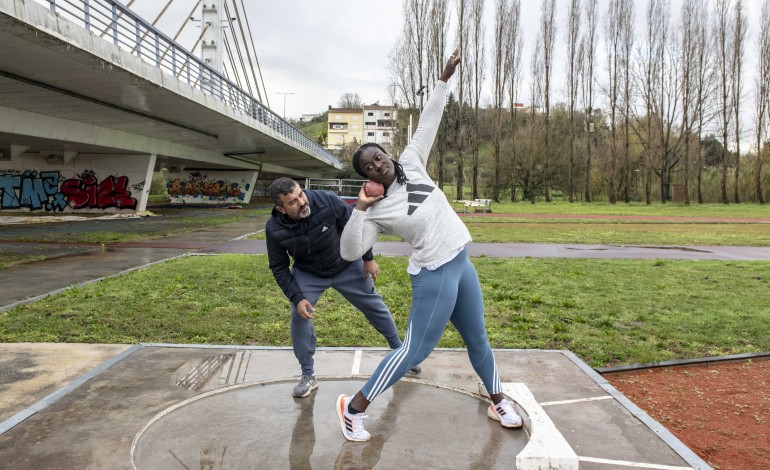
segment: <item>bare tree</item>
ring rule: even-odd
[[[442,71],[446,60],[446,38],[448,30],[448,13],[447,0],[432,0],[429,11],[428,42],[427,48],[428,90],[432,90]],[[430,160],[435,161],[438,185],[443,191],[444,183],[445,162],[444,160],[448,145],[448,136],[440,131],[435,145],[436,157]]]
[[[556,28],[554,20],[555,12],[555,0],[543,0],[541,7],[541,25],[540,38],[542,43],[543,85],[544,121],[545,127],[543,135],[544,137],[543,160],[543,189],[546,202],[551,202],[549,183],[549,173],[550,169],[549,164],[551,159],[550,152],[550,98],[551,76]]]
[[[581,0],[570,0],[568,15],[566,42],[567,47],[568,85],[569,109],[568,113],[569,125],[569,145],[568,196],[569,202],[574,202],[575,198],[575,185],[574,181],[575,165],[575,140],[576,136],[575,121],[575,108],[577,99],[578,89],[579,74],[577,73],[578,63],[581,14]]]
[[[586,128],[587,137],[586,140],[586,159],[584,173],[584,200],[589,203],[592,200],[590,188],[590,183],[592,163],[592,146],[594,126],[593,119],[593,95],[594,73],[594,64],[596,41],[596,32],[598,20],[598,10],[597,6],[598,0],[586,0],[586,33],[583,40],[584,48],[583,46],[585,60],[584,63],[586,67],[583,80],[584,86],[584,93]]]
[[[624,127],[624,160],[622,176],[622,183],[624,199],[626,203],[630,202],[629,184],[631,171],[630,158],[630,117],[631,95],[630,91],[631,81],[631,56],[634,40],[634,8],[633,3],[629,0],[622,0],[620,6],[620,23],[621,57],[621,61],[623,69],[623,99],[624,105],[623,109]]]
[[[415,68],[416,60],[414,51],[409,45],[410,41],[406,37],[409,33],[407,29],[404,29],[401,36],[394,45],[389,56],[388,70],[390,75],[391,85],[393,88],[393,97],[394,101],[401,101],[402,107],[409,109],[416,109],[416,97],[414,93],[415,73]]]
[[[472,198],[479,198],[478,180],[479,176],[479,148],[480,144],[479,131],[480,122],[479,114],[485,66],[485,30],[483,21],[484,7],[484,0],[471,0],[469,48],[469,61],[471,65],[466,76],[469,81],[469,86],[471,105],[473,111],[471,125],[469,130],[470,146],[472,153]]]
[[[731,46],[734,28],[733,19],[730,15],[730,0],[716,0],[715,9],[716,16],[714,30],[717,52],[716,65],[718,69],[719,93],[719,106],[718,125],[722,134],[721,177],[721,203],[728,203],[727,192],[727,175],[728,161],[727,157],[728,137],[731,121],[730,94],[732,87],[732,61],[731,57],[733,52]]]
[[[341,108],[355,109],[362,108],[363,104],[362,100],[358,93],[347,92],[342,95],[341,96],[338,102],[338,106]]]
[[[403,0],[403,16],[404,20],[401,34],[390,52],[388,69],[390,74],[394,103],[397,97],[401,98],[406,108],[412,110],[421,108],[424,97],[425,83],[429,74],[428,61],[430,35],[428,31],[428,16],[430,0]]]
[[[430,3],[428,18],[427,66],[428,70],[428,93],[432,90],[436,81],[438,81],[446,61],[446,56],[447,50],[446,37],[448,33],[448,23],[449,19],[448,0],[432,0]]]
[[[668,0],[663,0],[660,4],[659,12],[658,29],[659,52],[657,54],[659,58],[657,89],[653,103],[653,113],[656,119],[656,134],[658,141],[656,145],[659,153],[654,169],[659,178],[660,192],[660,200],[664,203],[672,198],[671,189],[673,171],[681,157],[680,148],[684,140],[682,134],[674,127],[678,118],[681,92],[681,75],[676,52],[679,45],[679,37],[670,27],[670,4]]]
[[[679,37],[670,30],[670,5],[668,0],[651,0],[646,11],[647,24],[646,31],[645,57],[642,65],[641,86],[646,114],[643,119],[644,131],[638,126],[636,132],[645,150],[644,174],[645,198],[647,204],[651,203],[652,181],[653,173],[657,174],[660,187],[660,201],[665,202],[671,198],[671,186],[673,170],[677,165],[681,156],[680,147],[683,141],[682,134],[674,127],[679,117],[679,110],[681,87],[681,79],[677,54]]]
[[[510,148],[511,156],[511,201],[516,203],[517,170],[518,166],[517,157],[517,146],[518,118],[517,113],[519,108],[518,97],[521,75],[521,62],[523,46],[523,30],[521,24],[521,5],[520,0],[512,0],[509,11],[506,15],[508,23],[505,48],[506,56],[505,67],[508,71],[509,87],[508,85],[509,103],[511,114],[511,144]]]
[[[734,123],[736,154],[734,177],[734,203],[740,203],[739,188],[740,158],[741,154],[740,150],[741,134],[740,106],[742,98],[742,70],[747,23],[747,19],[744,11],[743,0],[736,0],[735,7],[735,15],[732,46],[731,77],[732,84],[731,93],[732,108],[734,113]]]
[[[608,60],[608,85],[607,90],[610,112],[610,134],[611,139],[610,145],[610,165],[608,182],[609,188],[609,202],[613,204],[617,202],[617,196],[615,179],[617,171],[617,121],[619,93],[619,78],[621,63],[621,53],[622,9],[621,0],[610,0],[608,13],[606,17],[605,28],[605,44],[607,48]]]
[[[542,90],[544,70],[541,39],[539,37],[533,49],[530,65],[530,71],[531,75],[530,84],[530,94],[531,98],[530,113],[530,121],[528,125],[528,141],[529,139],[528,151],[525,156],[526,162],[523,169],[522,182],[524,197],[528,197],[533,205],[536,201],[536,178],[535,171],[537,148],[535,144],[535,137],[538,129],[537,116],[538,101],[542,96]]]
[[[756,149],[757,153],[754,178],[754,189],[757,204],[765,204],[761,181],[763,144],[768,125],[770,125],[770,0],[765,0],[760,21],[760,34],[758,42],[759,60],[757,68],[756,91],[756,119],[757,123],[756,134]]]
[[[684,204],[690,204],[689,188],[690,166],[690,146],[692,130],[693,99],[692,95],[695,87],[695,78],[697,43],[697,16],[696,11],[698,4],[698,0],[684,0],[681,11],[681,32],[680,63],[682,67],[682,118],[681,131],[685,138],[684,147]]]
[[[405,37],[407,38],[410,48],[414,51],[415,67],[414,77],[416,81],[412,85],[414,92],[419,98],[415,100],[419,105],[421,110],[424,102],[425,91],[427,87],[426,79],[428,74],[427,65],[428,45],[427,47],[429,0],[404,0],[403,7],[405,28],[408,33]]]
[[[712,37],[710,33],[708,12],[708,8],[697,8],[694,13],[695,29],[695,69],[694,73],[696,77],[695,92],[694,114],[697,121],[697,172],[696,176],[697,182],[697,200],[699,204],[703,204],[702,181],[702,176],[704,164],[703,149],[701,144],[704,127],[706,123],[706,110],[709,105],[715,86],[712,47]]]
[[[494,42],[494,68],[493,101],[494,122],[493,135],[493,151],[494,163],[492,197],[495,202],[500,202],[499,194],[502,128],[502,115],[509,70],[506,66],[509,18],[507,16],[509,9],[508,0],[496,0],[495,9]]]
[[[457,46],[463,59],[458,66],[457,72],[458,76],[457,84],[458,88],[458,114],[457,119],[459,131],[457,138],[457,178],[456,199],[463,199],[464,173],[464,162],[466,145],[465,141],[468,130],[468,126],[464,117],[465,100],[467,93],[467,86],[465,77],[467,73],[465,64],[468,63],[467,47],[469,32],[469,0],[456,0],[457,22]]]

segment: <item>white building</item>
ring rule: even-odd
[[[384,147],[389,146],[393,141],[396,129],[397,108],[394,106],[370,105],[365,105],[363,109],[364,132],[363,139],[364,142],[374,142]]]

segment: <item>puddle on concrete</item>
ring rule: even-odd
[[[342,435],[334,407],[336,397],[342,393],[353,394],[364,382],[357,380],[323,380],[317,391],[300,400],[286,395],[287,383],[245,383],[209,391],[159,413],[138,435],[132,449],[132,461],[136,469],[176,468],[236,469],[241,468],[402,468],[406,461],[411,468],[515,468],[515,457],[527,443],[526,431],[505,429],[486,416],[487,403],[470,395],[435,386],[402,381],[380,396],[367,410],[366,428],[373,436],[368,443],[348,443]],[[210,379],[225,380],[224,370],[230,370],[229,377],[239,377],[238,364],[243,365],[244,358],[236,359],[239,353],[208,357],[199,374],[189,374],[188,385],[228,355],[230,361],[216,374],[208,374]]]
[[[239,352],[214,355],[189,361],[182,365],[176,372],[175,382],[177,386],[193,391],[207,390],[244,383],[247,379],[247,374],[252,356],[252,351],[243,351]]]

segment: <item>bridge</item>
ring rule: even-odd
[[[203,50],[215,58],[197,57],[122,3],[114,0],[0,0],[0,211],[95,212],[145,211],[153,174],[163,168],[172,202],[248,203],[260,181],[268,182],[279,174],[300,178],[330,178],[341,168],[341,162],[251,95],[218,68],[223,48],[215,36],[207,41],[205,33],[215,34],[217,28],[203,27]],[[221,1],[204,3],[202,14],[207,25],[223,17]]]

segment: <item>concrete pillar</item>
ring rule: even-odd
[[[146,170],[144,180],[145,183],[142,189],[141,195],[138,199],[138,202],[136,212],[141,213],[145,212],[148,200],[150,195],[151,185],[157,157],[158,156],[154,154],[149,155],[149,159]]]

